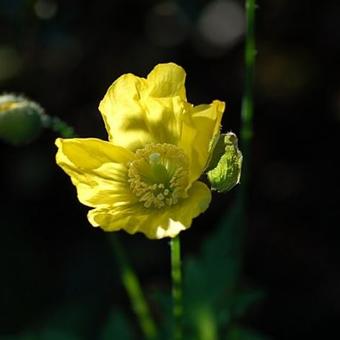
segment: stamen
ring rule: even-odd
[[[188,172],[188,160],[182,149],[173,144],[163,144],[148,144],[142,149],[138,149],[136,152],[137,159],[129,163],[128,168],[128,172],[130,188],[145,208],[155,208],[160,209],[166,206],[171,206],[177,203],[179,199],[187,197],[187,189],[189,185]]]
[[[162,201],[163,199],[164,201],[164,197],[163,194],[159,193],[157,196],[157,199]]]

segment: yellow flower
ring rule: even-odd
[[[221,120],[225,103],[215,100],[211,104],[194,106],[187,102],[185,87],[185,71],[179,66],[173,63],[157,65],[145,79],[131,74],[126,74],[117,79],[108,90],[99,106],[109,137],[109,142],[91,138],[57,139],[58,152],[56,158],[57,163],[70,177],[77,189],[78,197],[81,203],[93,208],[88,214],[89,221],[94,227],[99,226],[106,231],[115,231],[123,229],[132,234],[142,232],[150,239],[159,239],[165,237],[174,237],[181,231],[191,227],[192,219],[206,210],[211,200],[211,193],[208,187],[198,180],[207,166],[210,155],[210,143],[219,133]]]

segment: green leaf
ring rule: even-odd
[[[61,305],[51,313],[46,319],[43,326],[43,332],[48,332],[50,331],[64,333],[77,338],[80,339],[86,338],[93,330],[95,323],[96,317],[100,311],[100,305],[95,296],[91,297],[87,297],[83,299],[76,299]]]
[[[172,297],[169,293],[169,291],[165,292],[161,291],[157,291],[153,293],[153,298],[158,304],[159,312],[160,310],[161,319],[159,323],[158,333],[159,335],[158,339],[167,340],[171,340],[173,331],[172,330],[173,324],[172,301]]]
[[[111,339],[120,340],[131,340],[135,339],[134,335],[128,322],[126,318],[122,312],[118,311],[114,311],[109,317],[108,321],[102,333],[101,340],[113,340]]]
[[[221,134],[215,146],[212,158],[208,169],[212,169],[207,172],[208,179],[211,185],[211,189],[219,192],[223,192],[231,190],[236,185],[240,182],[242,159],[242,154],[238,148],[237,136],[232,132],[225,134]]]
[[[186,326],[193,334],[192,338],[205,340],[206,336],[202,327],[203,324],[207,324],[210,331],[210,339],[218,339],[218,330],[230,322],[233,306],[235,302],[234,297],[240,274],[240,251],[241,245],[240,232],[241,224],[243,223],[241,210],[239,205],[234,205],[226,219],[221,222],[216,230],[204,244],[200,256],[186,260],[184,267],[184,313]]]
[[[233,327],[229,332],[227,338],[227,340],[269,340],[269,338],[257,332],[250,330],[238,327]]]
[[[37,335],[33,333],[29,332],[30,333],[25,333],[17,335],[10,335],[6,336],[2,335],[0,338],[2,340],[40,340],[40,337]]]
[[[258,290],[252,290],[248,291],[245,291],[241,292],[234,296],[233,301],[233,316],[236,317],[242,317],[247,311],[250,306],[264,299],[265,295],[266,294],[262,291]]]
[[[80,340],[80,338],[71,333],[65,331],[53,329],[45,329],[44,331],[40,333],[39,337],[35,339],[44,340]]]
[[[78,337],[71,333],[53,329],[45,329],[45,330],[38,332],[34,332],[30,331],[17,335],[7,336],[1,337],[1,340],[62,340],[80,340],[82,339]]]

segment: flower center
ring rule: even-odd
[[[131,162],[128,167],[128,176],[131,190],[143,204],[147,208],[162,208],[166,206],[171,206],[177,203],[179,199],[187,196],[186,192],[189,184],[188,167],[188,159],[181,148],[171,144],[148,144],[142,149],[138,149],[136,152],[137,159]]]

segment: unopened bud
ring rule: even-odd
[[[40,105],[24,97],[11,94],[0,95],[0,138],[9,143],[16,145],[28,143],[40,135],[43,127],[44,111]]]
[[[212,190],[216,190],[219,192],[223,192],[231,190],[236,185],[240,182],[242,159],[242,154],[238,148],[237,138],[235,134],[230,132],[219,136],[219,140],[216,142],[210,163],[207,174]]]

